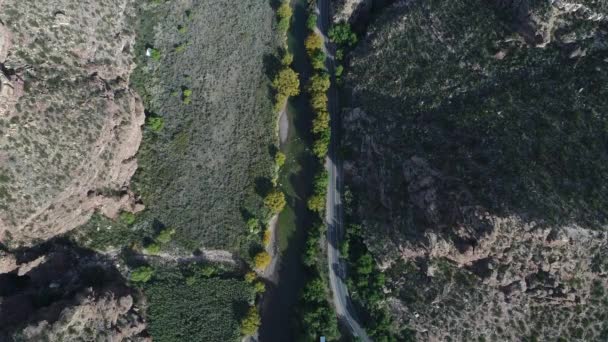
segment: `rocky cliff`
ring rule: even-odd
[[[605,340],[608,336],[607,258],[608,192],[603,180],[608,174],[606,144],[608,140],[608,96],[605,85],[608,80],[608,4],[595,1],[432,1],[397,2],[371,24],[368,34],[351,57],[351,71],[345,82],[352,99],[344,119],[347,184],[359,195],[357,211],[362,222],[368,246],[388,276],[389,307],[400,328],[410,327],[420,340],[439,341],[499,340],[504,341],[537,340]]]
[[[133,68],[133,51],[134,33],[132,29],[133,1],[127,0],[92,2],[85,6],[81,1],[65,0],[28,2],[3,0],[0,5],[0,237],[5,244],[20,245],[46,239],[69,230],[85,222],[95,209],[100,209],[110,216],[116,215],[119,210],[138,210],[127,187],[136,167],[135,155],[141,139],[141,126],[144,120],[143,107],[138,97],[129,87],[129,76]]]

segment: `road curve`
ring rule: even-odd
[[[327,57],[326,64],[332,79],[332,85],[328,92],[328,109],[331,116],[331,141],[326,165],[329,177],[326,204],[326,221],[328,226],[327,237],[327,246],[329,273],[329,279],[336,313],[341,321],[347,326],[354,337],[361,341],[367,342],[371,341],[352,313],[353,308],[344,279],[345,275],[346,265],[340,257],[339,248],[343,227],[343,216],[341,200],[342,178],[342,166],[338,154],[339,124],[338,99],[334,75],[334,54],[326,35],[330,21],[330,0],[318,0],[316,11],[318,16],[317,25],[317,32],[323,37],[325,50]]]

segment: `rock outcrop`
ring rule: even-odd
[[[144,121],[144,111],[140,98],[129,87],[129,77],[134,66],[132,52],[134,41],[131,19],[134,14],[134,1],[128,0],[93,4],[85,9],[75,0],[26,3],[19,1],[8,0],[2,2],[0,10],[0,119],[0,239],[4,244],[26,245],[58,235],[86,222],[93,212],[98,209],[110,216],[115,216],[121,210],[131,211],[142,210],[128,188],[130,179],[137,167],[135,156],[142,137],[141,126]]]

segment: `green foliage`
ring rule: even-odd
[[[159,243],[153,242],[144,247],[144,252],[148,254],[155,255],[159,253],[161,249],[161,247]]]
[[[307,90],[310,94],[326,93],[330,87],[331,83],[329,75],[326,73],[317,73],[310,78]]]
[[[313,149],[313,153],[320,159],[326,158],[325,157],[329,149],[330,137],[329,131],[325,131],[317,140],[314,141]]]
[[[241,333],[246,336],[249,336],[255,334],[259,327],[261,323],[261,319],[256,307],[252,306],[248,311],[246,315],[241,324]]]
[[[266,289],[265,285],[264,283],[260,281],[256,281],[253,285],[254,291],[256,293],[264,293]]]
[[[142,266],[135,269],[131,272],[130,277],[129,276],[130,281],[137,283],[144,283],[148,282],[152,278],[154,274],[154,270],[152,267],[148,266]]]
[[[200,277],[195,280],[185,276],[173,269],[163,269],[158,271],[153,280],[144,285],[144,293],[147,299],[149,307],[147,313],[148,332],[155,341],[166,342],[179,341],[185,339],[193,341],[235,341],[239,338],[240,322],[245,315],[254,295],[250,285],[241,280],[229,279],[214,277],[208,278]]]
[[[187,27],[182,25],[178,25],[177,28],[178,28],[178,32],[182,34],[188,33],[187,32]]]
[[[278,23],[278,31],[282,33],[282,34],[286,34],[289,29],[291,19],[293,12],[289,1],[283,1],[277,10],[277,16],[279,20]]]
[[[174,52],[179,53],[181,53],[185,51],[189,44],[190,43],[186,42],[178,45],[174,48]]]
[[[286,205],[285,195],[281,191],[277,189],[273,189],[264,199],[264,203],[266,207],[276,214],[280,213]]]
[[[160,61],[162,57],[162,56],[159,50],[154,48],[151,48],[150,51],[150,57],[155,61]]]
[[[184,104],[190,104],[192,95],[192,90],[187,88],[182,91],[182,100]]]
[[[318,16],[315,14],[310,14],[307,18],[306,25],[309,30],[313,32],[316,27]]]
[[[286,67],[291,65],[293,62],[293,58],[294,58],[292,54],[288,52],[286,52],[281,59],[281,64]]]
[[[313,122],[312,129],[313,133],[318,134],[328,131],[329,131],[330,127],[330,121],[329,112],[325,110],[324,110],[317,112],[315,118],[314,117]]]
[[[282,168],[284,166],[286,159],[286,158],[285,154],[281,152],[277,152],[277,153],[275,156],[275,164],[276,164],[278,168]]]
[[[146,126],[151,130],[155,132],[159,132],[163,127],[164,125],[164,121],[162,117],[156,116],[152,116],[147,118],[146,119]]]
[[[258,234],[260,233],[261,227],[258,219],[256,218],[250,218],[247,222],[247,226],[251,234]]]
[[[311,59],[311,63],[314,69],[320,71],[325,69],[326,54],[321,50],[316,50],[316,51],[312,53],[310,57]]]
[[[176,232],[174,228],[166,228],[162,230],[161,230],[155,239],[158,242],[164,244],[168,243],[172,240],[173,236]]]
[[[335,75],[338,79],[339,78],[342,76],[344,69],[343,65],[340,64],[336,66],[335,71]]]
[[[245,274],[245,281],[250,284],[254,284],[253,283],[257,278],[257,274],[255,272],[251,271]]]
[[[351,28],[348,23],[343,22],[332,26],[328,34],[331,41],[339,45],[348,46],[354,46],[357,42],[357,37],[355,33],[353,33]]]
[[[127,225],[132,225],[135,223],[136,219],[136,217],[134,213],[124,211],[120,213],[119,218],[120,222]]]

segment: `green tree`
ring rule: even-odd
[[[265,206],[269,209],[274,213],[277,214],[281,212],[286,204],[285,196],[280,190],[274,189],[265,197],[264,202]]]
[[[130,275],[130,280],[133,282],[140,283],[144,283],[149,281],[152,277],[154,273],[154,269],[152,267],[148,266],[142,266],[133,270]]]
[[[155,255],[159,253],[161,248],[161,247],[158,243],[154,242],[152,242],[144,247],[144,252],[148,254]]]
[[[343,45],[352,46],[357,43],[357,37],[355,33],[353,33],[351,28],[349,24],[345,22],[343,22],[333,26],[329,31],[329,37],[331,41],[339,45]]]
[[[294,57],[291,53],[287,52],[285,52],[285,53],[281,59],[281,64],[284,66],[290,66],[293,62]]]
[[[249,309],[246,315],[241,323],[241,333],[246,336],[254,335],[258,329],[261,323],[261,319],[256,307],[252,306]]]
[[[119,218],[121,222],[125,224],[130,226],[131,225],[136,221],[136,217],[134,213],[123,211],[122,213],[121,211]]]
[[[291,18],[292,14],[293,14],[289,1],[283,1],[282,3],[277,10],[277,16],[281,19],[287,18]]]
[[[313,120],[313,122],[312,131],[317,134],[328,131],[329,130],[329,126],[330,120],[329,114],[326,110],[322,110],[317,112],[317,114]]]
[[[247,221],[247,225],[250,233],[253,234],[258,234],[260,231],[260,227],[259,220],[255,218],[251,218]]]
[[[320,93],[326,93],[330,87],[331,83],[329,75],[326,73],[317,73],[311,77],[309,81],[307,89],[309,93],[315,94]]]
[[[327,111],[327,106],[328,98],[326,94],[324,93],[313,93],[310,99],[310,103],[315,112]]]
[[[146,120],[146,126],[155,132],[159,132],[163,127],[164,125],[164,121],[162,117],[152,116],[153,117],[148,117]]]
[[[318,17],[316,14],[310,14],[307,19],[306,25],[309,30],[312,31],[316,28]]]
[[[254,288],[254,292],[257,293],[264,293],[266,289],[265,285],[264,283],[260,281],[256,281],[253,286]]]

